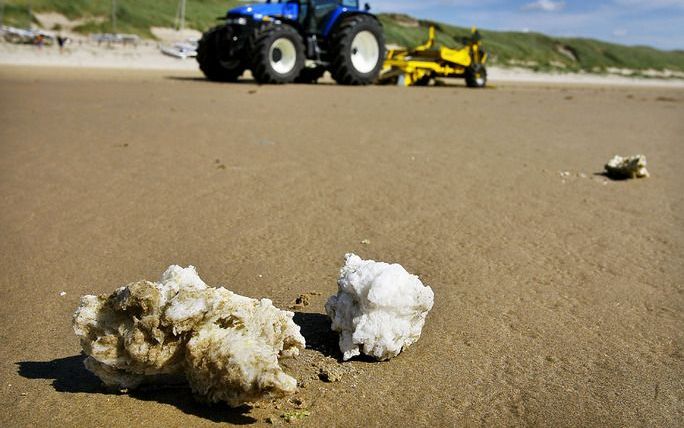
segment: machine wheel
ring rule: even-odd
[[[242,62],[239,58],[229,57],[227,47],[230,42],[229,33],[229,29],[223,26],[218,26],[204,33],[202,39],[198,42],[197,56],[197,60],[202,71],[207,78],[214,81],[233,82],[237,80],[243,73],[245,68]]]
[[[467,86],[473,88],[485,88],[487,81],[487,74],[486,69],[483,65],[479,64],[474,64],[467,68],[465,72],[465,78]]]
[[[256,35],[252,45],[251,64],[251,70],[256,80],[260,83],[273,83],[280,84],[293,82],[299,75],[305,64],[304,44],[301,37],[294,28],[286,24],[279,24],[263,28]]]
[[[332,39],[331,47],[332,57],[331,75],[338,83],[346,85],[367,85],[375,82],[383,66],[385,54],[385,46],[382,28],[378,20],[366,15],[355,15],[343,20]]]
[[[414,86],[429,86],[429,84],[432,78],[430,75],[425,75],[415,81]]]
[[[295,80],[295,83],[308,84],[316,83],[324,74],[326,70],[325,68],[320,66],[314,67],[304,67],[301,71],[299,75]]]

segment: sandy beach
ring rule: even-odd
[[[684,177],[684,88],[502,82],[487,90],[469,90],[462,86],[416,88],[319,85],[259,86],[247,79],[236,84],[207,83],[196,70],[126,70],[4,66],[0,66],[0,234],[0,368],[1,426],[197,426],[283,423],[286,412],[305,410],[310,414],[294,423],[303,426],[671,426],[684,425]],[[169,264],[195,265],[204,281],[256,298],[267,297],[285,309],[302,293],[318,293],[295,315],[309,346],[299,358],[281,362],[301,384],[296,396],[235,409],[195,403],[188,389],[145,390],[122,394],[107,393],[82,364],[83,357],[71,326],[71,316],[82,294],[100,294],[139,279],[155,280]],[[357,360],[342,364],[322,305],[337,290],[336,277],[347,251],[378,260],[400,263],[434,289],[436,301],[419,341],[395,359],[382,363]],[[610,156],[646,154],[652,178],[613,182],[600,174]],[[340,382],[322,382],[317,373],[327,366],[343,372]]]

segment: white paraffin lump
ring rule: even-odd
[[[629,157],[623,157],[616,155],[605,165],[606,172],[608,176],[618,179],[633,178],[646,178],[650,176],[646,168],[647,163],[645,155],[637,155]]]
[[[194,394],[203,401],[213,402],[224,401],[233,407],[268,396],[280,396],[295,392],[297,384],[296,380],[283,372],[278,363],[278,358],[298,355],[305,345],[300,329],[292,320],[294,313],[277,309],[269,299],[256,300],[238,295],[224,288],[208,287],[199,277],[194,267],[170,266],[163,275],[160,282],[139,281],[120,288],[110,295],[83,296],[74,316],[74,330],[87,357],[85,365],[108,386],[118,388],[134,388],[144,383],[154,383],[184,380],[188,382]]]
[[[338,284],[338,293],[330,297],[325,306],[326,311],[332,321],[332,329],[339,333],[339,345],[345,361],[358,355],[362,352],[379,360],[387,360],[398,355],[402,350],[418,340],[428,312],[433,306],[434,294],[431,288],[423,285],[418,277],[407,272],[401,265],[365,260],[354,254],[347,254],[345,266],[341,269]]]

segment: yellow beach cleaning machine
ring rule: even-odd
[[[472,29],[470,37],[464,38],[463,42],[465,46],[460,49],[454,49],[442,46],[438,49],[434,49],[435,41],[435,26],[430,26],[429,31],[429,40],[422,45],[412,49],[403,49],[389,50],[384,64],[384,68],[379,80],[381,84],[397,84],[407,86],[426,86],[434,78],[464,78],[468,87],[481,88],[486,86],[487,78],[485,64],[487,60],[487,54],[482,45],[480,34],[476,28]]]

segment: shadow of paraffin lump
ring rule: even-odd
[[[68,357],[55,359],[51,361],[25,361],[17,363],[19,375],[25,378],[32,379],[53,379],[52,385],[56,391],[60,392],[77,393],[103,393],[105,392],[99,379],[85,368],[83,362],[86,356],[82,355],[76,355]]]
[[[317,351],[328,357],[334,358],[339,360],[342,356],[339,350],[338,339],[338,335],[331,330],[331,322],[328,316],[323,314],[296,312],[294,318],[294,322],[300,326],[300,330],[306,341],[307,348]]]
[[[335,359],[342,363],[342,354],[339,348],[339,335],[331,330],[331,320],[327,315],[312,313],[295,312],[294,320],[296,324],[300,326],[300,331],[306,341],[306,347],[316,351],[327,357]],[[372,357],[362,354],[353,358],[352,361],[378,364],[383,362],[378,361]]]
[[[250,405],[244,405],[236,408],[232,408],[223,403],[210,403],[198,402],[192,397],[190,389],[186,387],[180,388],[150,388],[148,387],[129,392],[129,395],[134,398],[145,401],[152,401],[173,406],[185,413],[213,421],[219,423],[230,423],[236,425],[248,425],[257,422],[257,419],[247,415],[251,410]],[[179,389],[183,391],[180,394]]]
[[[609,174],[605,171],[601,171],[603,172],[596,172],[592,174],[595,175],[593,176],[606,178],[608,180],[620,182],[630,180],[630,178],[628,177],[617,177]]]
[[[58,392],[75,393],[112,394],[112,390],[106,389],[98,378],[86,369],[83,363],[86,356],[82,354],[48,361],[23,361],[17,363],[19,376],[30,379],[51,379],[53,388]],[[256,423],[256,419],[245,414],[252,409],[248,406],[243,406],[236,408],[231,408],[223,403],[213,404],[200,403],[193,399],[190,389],[186,386],[182,387],[174,385],[169,387],[150,386],[127,392],[130,397],[144,401],[154,401],[159,403],[173,405],[184,413],[210,420],[214,422],[226,422],[238,425],[244,425]]]

